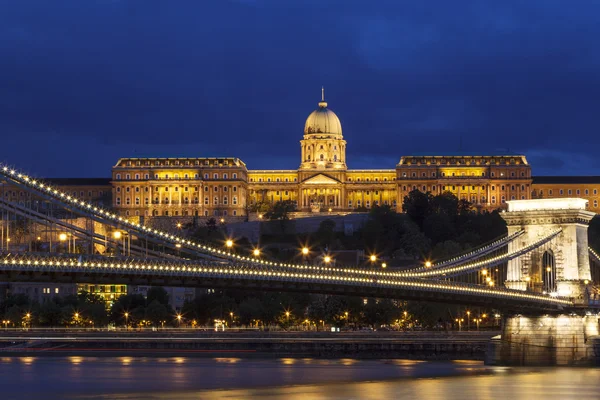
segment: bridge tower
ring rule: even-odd
[[[585,295],[586,287],[591,278],[588,250],[588,241],[587,232],[589,223],[596,213],[585,211],[587,200],[578,198],[561,198],[557,199],[522,200],[508,201],[508,210],[501,215],[507,224],[509,235],[520,230],[526,231],[518,239],[509,243],[508,250],[510,252],[542,238],[559,229],[562,231],[547,244],[525,255],[509,261],[508,265],[506,287],[519,290],[545,291],[566,297],[579,298]]]

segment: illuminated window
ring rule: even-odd
[[[58,294],[59,292],[59,288],[55,288],[55,294]]]

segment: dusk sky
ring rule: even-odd
[[[0,160],[40,177],[106,177],[119,157],[240,157],[250,169],[297,169],[300,162],[300,147],[305,119],[317,106],[323,84],[329,107],[340,117],[347,146],[348,168],[394,168],[402,155],[449,153],[525,153],[536,175],[600,175],[600,21],[600,1],[584,0],[423,1],[245,0],[0,0]]]

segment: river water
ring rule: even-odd
[[[600,398],[600,368],[521,368],[487,367],[475,361],[431,362],[403,360],[303,359],[274,359],[264,360],[229,358],[212,358],[58,357],[0,357],[0,398],[5,399],[208,399],[284,399],[288,400],[327,399],[473,399],[554,400]]]

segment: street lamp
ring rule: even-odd
[[[225,219],[223,218],[221,218],[220,221],[221,223],[225,223]]]
[[[226,246],[229,250],[230,249],[232,248],[234,243],[233,240],[229,239],[226,242]]]
[[[377,260],[377,256],[375,255],[370,255],[370,260],[371,262],[375,262]]]
[[[331,257],[329,256],[325,256],[324,258],[324,262],[328,264],[329,263],[331,262]]]
[[[177,228],[180,229],[181,229],[182,225],[179,221],[176,225]]]
[[[302,253],[304,256],[308,255],[309,251],[310,250],[306,247],[303,247],[302,249]]]
[[[467,316],[468,328],[467,330],[470,331],[470,316],[471,312],[470,311],[466,311]]]
[[[285,312],[287,322],[289,323],[289,320],[290,312],[288,311]]]
[[[128,318],[129,314],[130,313],[126,312],[124,314],[126,322],[126,330],[128,330]]]
[[[428,268],[430,268],[432,265],[431,261],[427,260],[425,263],[425,267]]]
[[[260,255],[260,250],[257,248],[256,247],[253,251],[253,255],[256,257],[259,257]]]
[[[181,323],[182,316],[181,314],[177,314],[176,319],[177,317],[178,323],[178,327],[180,327],[180,323]]]
[[[386,268],[387,266],[387,265],[384,261],[381,265],[382,268]]]
[[[122,235],[123,234],[119,231],[114,231],[113,234],[113,238],[119,240],[117,239],[121,239]]]

